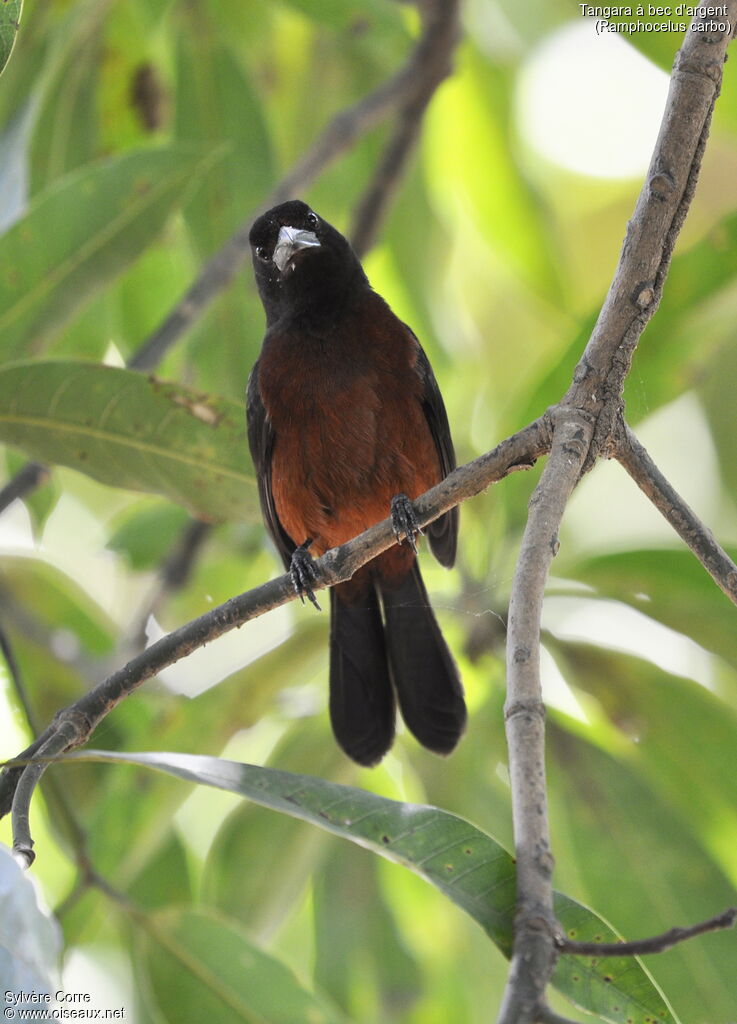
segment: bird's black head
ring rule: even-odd
[[[269,325],[286,315],[303,315],[317,319],[328,318],[345,300],[354,288],[366,286],[367,281],[359,261],[346,239],[333,227],[317,215],[303,201],[293,200],[273,208],[256,220],[249,235],[256,281]]]

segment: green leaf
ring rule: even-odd
[[[39,352],[79,308],[131,263],[159,233],[170,213],[179,206],[194,181],[213,159],[212,152],[175,147],[137,151],[87,166],[73,172],[37,197],[22,218],[0,240],[0,331],[4,361]]]
[[[630,740],[637,740],[636,748],[631,750],[631,758],[668,805],[681,813],[686,827],[737,884],[737,713],[727,702],[692,680],[670,674],[644,659],[589,644],[566,642],[548,637],[545,645],[553,651],[567,679],[596,698],[611,723]],[[694,751],[709,750],[709,757],[694,757]]]
[[[516,82],[509,69],[492,66],[471,48],[464,50],[458,71],[439,93],[429,110],[425,138],[429,187],[447,205],[448,180],[455,183],[453,216],[460,221],[469,211],[478,236],[479,252],[488,247],[508,271],[516,273],[540,295],[559,302],[562,289],[560,270],[554,255],[549,215],[539,194],[520,172],[509,111]],[[469,274],[474,270],[474,260],[469,254]]]
[[[39,645],[55,654],[56,643],[63,637],[68,641],[71,637],[86,653],[99,658],[109,655],[114,648],[115,629],[114,624],[81,584],[61,569],[40,558],[30,558],[25,554],[3,554],[1,580],[5,595],[20,608],[32,610],[36,631],[30,634]],[[54,685],[59,681],[56,677],[52,680],[47,679],[42,689],[44,694],[51,692],[51,699],[58,701],[61,695]]]
[[[639,748],[649,741],[643,734],[638,743],[621,741],[617,757],[551,722],[546,741],[555,786],[551,786],[551,816],[557,824],[556,854],[561,871],[591,903],[629,937],[637,938],[679,925],[692,924],[734,903],[734,888],[696,836],[687,814],[664,800],[639,765]],[[725,931],[684,943],[664,955],[647,959],[658,984],[674,996],[675,1010],[686,1021],[727,1021],[735,1018],[734,966],[737,943],[734,931]],[[673,742],[684,743],[688,749],[688,738],[677,737]],[[704,756],[702,752],[689,750],[692,758]],[[603,962],[607,973],[617,965]],[[678,984],[683,977],[688,977],[688,987]],[[635,982],[627,991],[634,996]]]
[[[663,299],[657,314],[648,325],[635,354],[634,370],[626,386],[628,421],[635,422],[687,390],[694,382],[713,377],[718,384],[723,381],[724,345],[732,342],[734,314],[730,309],[720,315],[718,304],[737,277],[737,215],[733,214],[708,231],[696,244],[675,256],[664,289]],[[580,329],[573,333],[568,344],[555,352],[537,386],[529,390],[517,412],[520,425],[537,417],[567,390],[577,363],[592,332],[598,313],[598,308],[580,319]],[[720,369],[714,374],[713,365],[716,360]]]
[[[124,369],[71,362],[18,363],[0,370],[0,439],[43,461],[70,466],[108,485],[162,494],[206,520],[257,518],[255,486],[246,471],[249,464],[243,407],[235,403],[201,394]]]
[[[182,219],[176,215],[168,221],[165,229],[118,277],[90,300],[79,314],[73,316],[53,342],[53,358],[104,362],[110,345],[114,345],[127,362],[143,341],[159,327],[197,275],[198,262],[193,259],[187,230]],[[180,379],[186,375],[189,384],[202,390],[222,391],[222,385],[209,388],[198,376],[196,380],[181,365],[181,346],[174,346],[173,358],[159,364],[157,370],[162,376]],[[237,380],[244,380],[246,370],[242,368]]]
[[[733,320],[729,327],[729,341],[714,353],[706,374],[699,388],[703,408],[710,425],[714,443],[718,456],[722,479],[726,490],[732,495],[737,494],[737,469],[734,456],[734,440],[737,435],[737,418],[731,388],[724,386],[725,382],[734,380],[734,374],[737,367],[737,346],[734,341]]]
[[[361,1017],[361,998],[368,982],[376,990],[379,1004],[385,1009],[385,1018],[396,1019],[399,1012],[403,1020],[422,995],[426,981],[416,961],[407,948],[379,876],[379,861],[367,851],[355,850],[351,857],[344,856],[344,851],[333,845],[315,877],[313,891],[316,951],[315,956],[315,978],[321,990],[332,997],[341,1008],[355,1020]]]
[[[225,912],[247,925],[250,934],[267,940],[301,900],[319,856],[323,851],[325,836],[303,823],[283,815],[277,816],[265,829],[262,809],[242,802],[227,818],[218,832],[208,856],[203,880],[202,895],[206,903]],[[263,883],[265,878],[279,878],[278,885],[267,887]]]
[[[86,19],[79,10],[77,19],[70,17],[64,33],[60,32],[52,44],[53,54],[48,57],[34,82],[33,93],[37,107],[30,157],[32,195],[41,194],[65,175],[82,168],[100,155],[115,152],[110,148],[101,149],[99,142],[99,75],[100,27],[105,15],[102,10],[98,13],[90,11]]]
[[[552,980],[553,985],[578,1007],[595,1014],[601,1019],[619,1024],[652,1024],[656,1021],[665,1023],[678,1021],[647,970],[639,959],[625,956],[604,958],[563,956],[558,962]],[[617,942],[621,936],[591,910],[559,893],[554,893],[554,912],[566,935],[573,940],[585,942]]]
[[[91,759],[143,765],[190,781],[237,793],[267,807],[310,822],[416,872],[474,918],[506,956],[511,954],[515,896],[514,859],[492,838],[457,816],[437,808],[393,801],[359,789],[307,776],[208,757],[167,753],[111,754],[100,750],[68,755],[64,760]],[[672,1023],[676,1020],[639,959],[625,958],[612,966],[607,959],[562,956],[555,971],[555,984],[569,999],[617,1024],[651,1024],[653,1019]],[[557,898],[565,930],[575,928],[579,938],[615,941],[616,933],[596,914],[566,897]]]
[[[141,922],[147,934],[142,944],[140,964],[148,978],[146,993],[156,1001],[160,1020],[186,1024],[215,1020],[222,1024],[245,1021],[251,1024],[338,1024],[344,1017],[301,986],[289,967],[255,945],[235,923],[212,911],[174,908],[149,916]]]
[[[209,36],[181,31],[177,56],[178,86],[174,128],[178,143],[203,150],[215,147],[222,149],[222,157],[201,187],[194,190],[186,205],[185,216],[192,229],[200,252],[206,255],[225,241],[262,200],[273,184],[275,173],[270,136],[265,122],[263,106],[253,88],[250,78],[231,49]],[[193,10],[189,15],[196,24],[202,17],[202,12]],[[186,15],[179,26],[183,31],[187,28]]]
[[[19,27],[23,5],[23,0],[4,0],[0,10],[0,74],[8,61],[14,46]]]
[[[193,895],[186,849],[182,841],[176,833],[172,832],[168,836],[167,842],[149,859],[127,892],[128,897],[139,907],[163,909],[167,906],[193,900]]]
[[[136,571],[151,570],[159,567],[169,554],[189,519],[183,509],[162,501],[145,499],[141,503],[125,510],[117,521],[107,543],[107,547],[125,556],[130,566]]]
[[[734,605],[716,585],[691,551],[670,549],[625,551],[585,559],[566,569],[566,575],[596,589],[599,595],[618,600],[673,629],[688,636],[707,649],[713,651],[737,668],[737,637]],[[729,553],[733,559],[737,553],[732,549]]]
[[[224,820],[215,837],[205,862],[201,889],[203,901],[246,924],[250,934],[265,941],[272,936],[302,899],[312,874],[324,852],[329,837],[304,822],[285,815],[273,815],[265,829],[263,810],[252,803],[240,801]],[[323,717],[315,716],[284,736],[270,758],[272,766],[288,771],[293,764],[309,764],[314,772],[328,776],[335,771],[339,756],[335,744],[327,742]],[[258,684],[258,675],[265,670],[276,680],[284,680],[286,673],[275,671],[273,651],[267,668],[257,662],[248,667],[248,688]],[[281,649],[291,647],[293,655],[300,659],[300,668],[309,661],[309,644],[293,642],[282,644]],[[264,878],[279,878],[279,885],[265,887]],[[200,706],[196,714],[206,713]],[[245,688],[241,686],[241,703]]]
[[[287,0],[288,4],[303,13],[311,19],[337,29],[350,29],[352,23],[362,26],[367,23],[375,31],[377,25],[394,25],[399,19],[390,6],[377,0],[322,0],[318,5],[310,0]]]
[[[697,243],[676,256],[664,287],[663,299],[657,314],[650,323],[638,347],[633,374],[625,391],[630,419],[639,418],[693,386],[694,382],[705,385],[707,392],[705,406],[707,413],[719,387],[732,373],[734,341],[735,293],[734,284],[737,277],[737,215],[732,213],[710,229]],[[734,464],[731,457],[722,462],[726,470]]]
[[[271,135],[265,120],[265,106],[242,62],[240,53],[217,39],[213,23],[201,25],[205,12],[201,4],[182,16],[177,48],[177,99],[174,125],[177,141],[206,148],[221,148],[223,156],[198,188],[193,189],[183,212],[197,258],[204,260],[252,216],[274,184],[276,172]],[[253,287],[244,288],[240,274],[194,326],[186,346],[188,358],[197,368],[197,384],[208,390],[213,388],[233,398],[242,392],[244,378],[263,337],[263,311]],[[212,338],[218,337],[218,345],[213,347]]]

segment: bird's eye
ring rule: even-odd
[[[255,251],[258,258],[265,262],[270,262],[270,257],[266,247],[262,246],[258,246]]]
[[[319,225],[319,218],[315,213],[310,211],[307,215],[306,220],[310,227],[314,229]]]

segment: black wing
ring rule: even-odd
[[[258,383],[259,364],[257,360],[248,379],[246,411],[248,440],[252,458],[256,472],[259,496],[263,519],[286,569],[290,568],[291,556],[296,546],[282,526],[276,513],[273,498],[271,482],[271,468],[275,434],[261,399]]]
[[[456,459],[447,415],[441,393],[428,359],[419,342],[416,338],[418,349],[417,369],[423,384],[423,393],[422,398],[423,408],[439,457],[443,478],[456,467]],[[455,562],[459,521],[459,508],[456,506],[428,526],[427,533],[430,549],[441,564],[446,567],[451,567]]]

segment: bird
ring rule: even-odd
[[[459,671],[433,613],[418,564],[415,538],[420,532],[412,501],[446,477],[457,465],[447,415],[436,377],[416,336],[372,287],[347,238],[299,199],[273,207],[253,222],[249,235],[255,279],[266,317],[265,338],[247,385],[247,430],[264,522],[299,595],[318,605],[311,587],[316,578],[313,558],[346,542],[389,515],[399,542],[364,565],[348,580],[330,588],[329,712],[334,736],[345,753],[359,765],[376,766],[394,744],[397,703],[405,725],[422,746],[438,754],[449,755],[465,730],[467,713]],[[456,506],[425,527],[430,550],[443,566],[452,567],[456,557],[459,514]]]

